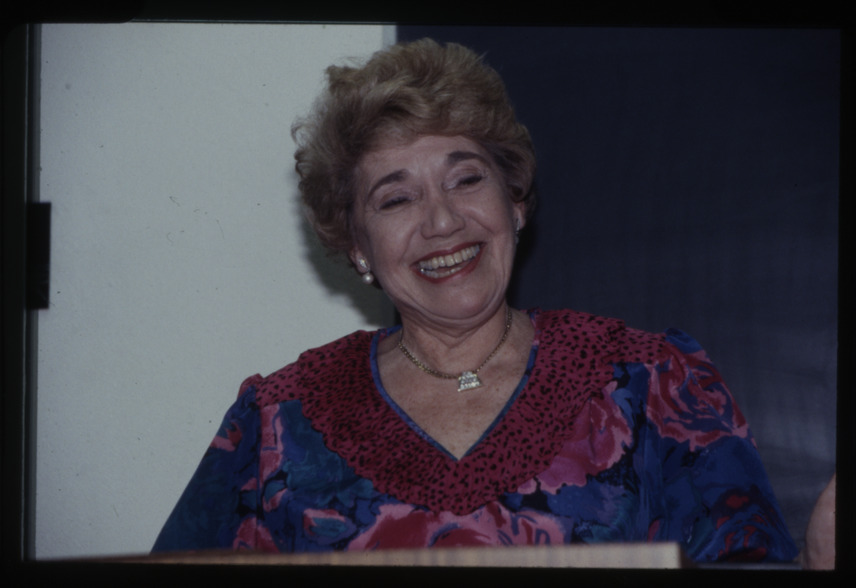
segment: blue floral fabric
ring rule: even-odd
[[[606,376],[585,396],[555,373],[552,361],[581,329],[568,326],[568,311],[532,312],[537,334],[526,374],[492,432],[458,464],[392,405],[379,380],[374,355],[378,340],[392,332],[357,333],[322,349],[315,357],[325,357],[355,377],[346,381],[336,372],[340,390],[319,390],[311,385],[325,370],[304,358],[273,378],[249,378],[156,541],[154,551],[224,548],[290,552],[491,545],[522,545],[646,541],[678,541],[694,561],[747,560],[792,561],[797,555],[745,421],[717,371],[697,342],[679,330],[651,336],[606,322],[611,348],[602,358]],[[333,394],[330,406],[345,405],[345,416],[328,419],[322,400]],[[640,341],[654,350],[645,354],[622,352]],[[488,480],[483,491],[467,491],[473,484],[459,480]],[[550,439],[514,448],[531,432],[532,439]],[[463,467],[477,468],[475,478],[456,473]],[[440,498],[420,499],[434,495],[432,486],[442,486]],[[385,457],[398,451],[398,462]],[[522,455],[517,462],[502,455]],[[522,423],[514,430],[505,421]]]

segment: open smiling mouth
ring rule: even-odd
[[[471,260],[478,256],[481,249],[481,244],[476,244],[462,249],[451,254],[438,256],[418,262],[419,272],[423,275],[430,278],[443,278],[454,274],[466,267]]]

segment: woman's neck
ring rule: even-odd
[[[389,343],[390,347],[397,347],[400,341],[406,350],[421,363],[434,370],[445,373],[454,374],[477,369],[497,348],[498,344],[508,338],[515,326],[514,313],[504,302],[484,319],[467,324],[440,325],[432,322],[402,318],[402,329],[399,336]]]

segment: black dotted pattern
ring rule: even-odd
[[[322,347],[302,353],[299,360],[257,383],[257,403],[262,406],[294,399],[302,400],[304,414],[324,437],[326,447],[343,457],[356,473],[372,481],[376,488],[406,503],[422,505],[433,511],[449,510],[457,514],[469,513],[507,492],[512,492],[548,467],[565,442],[573,436],[571,423],[589,399],[598,397],[613,377],[613,364],[634,362],[653,363],[663,356],[664,336],[626,328],[622,321],[571,311],[547,311],[534,313],[539,350],[526,386],[499,424],[468,455],[457,461],[421,437],[386,403],[374,386],[370,362],[371,334],[362,330]]]

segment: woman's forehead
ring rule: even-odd
[[[464,136],[422,135],[408,140],[393,140],[382,142],[375,148],[367,152],[361,159],[358,167],[367,172],[378,171],[378,168],[400,168],[404,170],[422,165],[451,165],[469,159],[478,159],[490,164],[489,155],[478,143]]]

